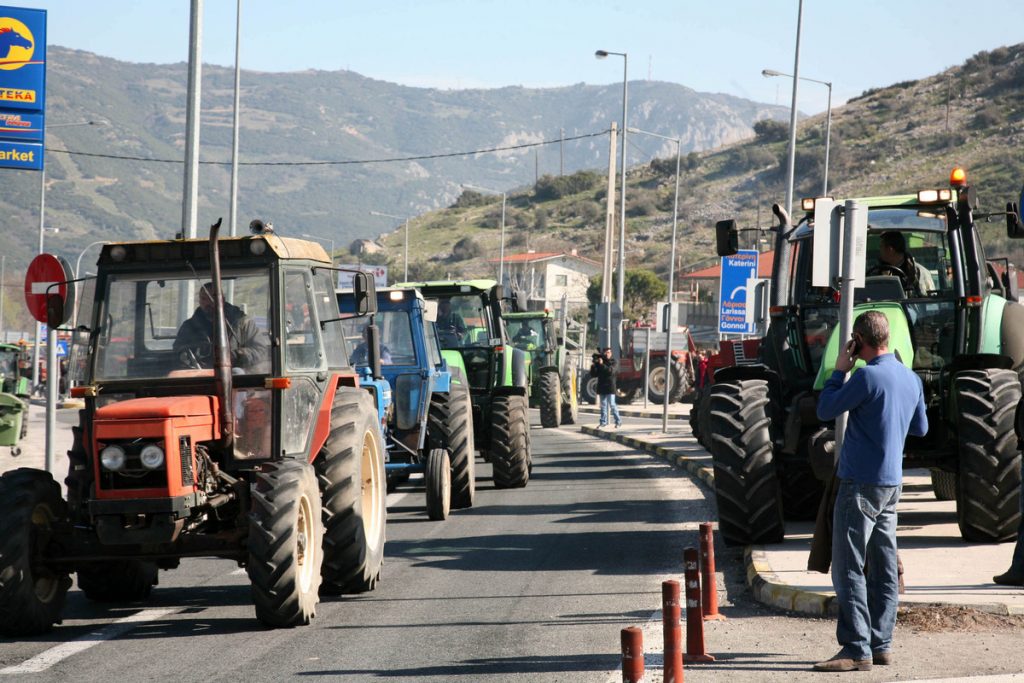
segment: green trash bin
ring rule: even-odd
[[[16,446],[21,438],[23,421],[25,417],[27,406],[21,399],[14,395],[3,392],[0,396],[0,446]]]

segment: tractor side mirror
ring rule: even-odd
[[[55,329],[67,322],[68,318],[66,311],[64,298],[58,294],[53,293],[46,296],[46,304],[47,326],[51,329]]]
[[[737,225],[735,219],[730,219],[717,222],[715,226],[716,232],[716,248],[718,256],[730,256],[736,254],[739,246]]]
[[[436,322],[438,317],[438,302],[435,300],[423,300],[423,316],[425,321],[430,322]]]
[[[365,272],[358,272],[353,274],[353,287],[355,303],[355,311],[358,316],[372,315],[377,312],[377,300],[373,276]]]
[[[1022,186],[1021,194],[1019,203],[1009,202],[1006,206],[1007,237],[1011,239],[1017,239],[1024,238],[1024,222],[1022,222],[1021,210],[1020,206],[1024,206],[1024,186]]]

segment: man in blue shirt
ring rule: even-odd
[[[861,314],[854,323],[852,336],[837,359],[834,371],[822,390],[817,407],[818,418],[827,422],[848,411],[849,415],[838,466],[839,485],[833,519],[832,578],[839,608],[837,639],[843,649],[831,659],[813,665],[819,671],[871,670],[872,664],[892,664],[892,638],[898,603],[898,583],[896,526],[896,506],[902,490],[902,460],[906,435],[924,436],[928,428],[921,380],[888,351],[889,325],[884,313],[872,311]],[[844,383],[845,376],[858,358],[867,362]]]

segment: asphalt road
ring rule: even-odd
[[[617,679],[620,628],[647,621],[659,607],[661,580],[678,577],[682,547],[696,544],[696,525],[713,514],[699,488],[678,470],[619,445],[597,440],[571,429],[541,430],[533,413],[534,475],[526,489],[498,491],[490,484],[489,467],[478,460],[478,499],[473,509],[454,512],[446,523],[426,520],[422,489],[410,485],[389,496],[388,542],[382,583],[374,593],[322,601],[312,626],[286,630],[265,630],[254,619],[247,578],[233,563],[217,560],[184,561],[179,569],[160,573],[160,584],[146,603],[112,607],[93,604],[72,588],[62,624],[46,637],[0,643],[0,673],[35,680],[236,680],[261,681],[312,678],[352,681],[604,681]]]

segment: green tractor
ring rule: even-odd
[[[948,188],[924,190],[913,195],[855,199],[867,209],[866,262],[863,285],[854,291],[854,316],[869,310],[883,311],[891,326],[890,350],[923,381],[930,428],[925,436],[908,438],[905,449],[905,468],[931,468],[936,496],[956,500],[957,519],[963,539],[976,542],[1002,542],[1015,538],[1020,519],[1021,454],[1014,433],[1014,411],[1021,397],[1020,371],[1024,368],[1024,307],[1017,303],[1016,278],[1006,259],[986,260],[975,219],[976,197],[958,168]],[[839,292],[831,286],[814,286],[815,231],[830,228],[826,220],[815,226],[815,199],[804,199],[805,216],[794,225],[784,210],[776,204],[775,254],[770,297],[770,326],[760,343],[758,363],[718,368],[705,409],[721,529],[727,544],[776,543],[784,537],[784,519],[813,519],[836,455],[833,425],[820,423],[816,416],[817,397],[834,367],[843,340],[838,339]],[[717,226],[719,255],[735,253],[735,221],[722,221]],[[912,257],[899,265],[889,252],[895,243]],[[1010,226],[1009,237],[1022,237]],[[841,201],[834,210],[844,213]]]
[[[0,344],[0,398],[0,446],[9,446],[13,457],[21,454],[19,443],[27,434],[28,400],[30,393],[29,378],[22,375],[21,367],[32,362],[25,350],[14,344]]]
[[[475,443],[482,456],[491,463],[496,488],[526,487],[532,467],[528,414],[527,358],[524,352],[510,344],[504,328],[501,309],[504,289],[493,280],[402,282],[396,287],[416,287],[428,301],[436,301],[438,306],[436,328],[443,355],[456,383],[468,383],[471,393]]]
[[[507,312],[503,316],[514,346],[526,354],[530,390],[529,406],[539,408],[542,426],[546,428],[556,427],[560,424],[575,424],[578,419],[577,373],[579,357],[578,347],[564,334],[558,334],[554,312],[545,311]],[[577,347],[570,351],[570,345]]]

